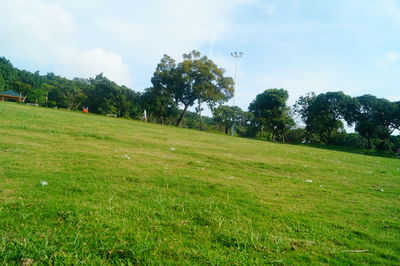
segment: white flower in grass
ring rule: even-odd
[[[306,183],[310,183],[314,182],[310,179],[305,180]]]
[[[124,157],[129,160],[132,158],[128,155],[126,154],[125,154]]]
[[[43,180],[41,180],[40,183],[40,185],[45,186],[49,185],[48,184],[48,182]]]
[[[380,191],[383,192],[384,192],[384,188],[381,188]]]
[[[175,151],[175,148],[171,147],[170,149],[171,151]]]

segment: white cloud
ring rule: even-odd
[[[109,52],[101,48],[84,49],[78,46],[76,39],[79,34],[79,24],[70,13],[58,5],[52,4],[47,4],[41,1],[15,0],[6,0],[2,3],[2,7],[5,11],[0,18],[0,35],[6,37],[2,43],[6,47],[6,53],[17,60],[29,61],[39,69],[43,70],[47,68],[53,68],[48,70],[67,77],[90,77],[103,72],[106,76],[120,84],[132,85],[132,80],[129,73],[129,68],[118,54]]]
[[[159,60],[164,53],[167,53],[174,57],[178,57],[183,53],[202,46],[226,38],[232,29],[233,23],[233,18],[236,8],[244,4],[249,4],[253,1],[245,0],[193,0],[189,1],[175,0],[150,0],[152,1],[141,2],[135,1],[135,4],[130,5],[129,11],[127,11],[120,16],[105,16],[100,19],[94,19],[97,25],[107,36],[112,36],[109,41],[111,45],[119,45],[125,51],[130,51],[136,55],[142,61],[150,61]]]
[[[394,52],[390,52],[386,54],[385,59],[387,62],[394,63],[399,61],[400,59],[400,55],[398,53]]]
[[[132,79],[129,72],[129,67],[124,63],[122,59],[118,54],[112,53],[106,51],[101,48],[95,48],[95,49],[84,51],[74,51],[74,57],[70,58],[64,57],[62,62],[64,67],[61,68],[61,71],[65,73],[73,73],[72,75],[76,77],[82,77],[86,78],[93,77],[99,73],[103,73],[108,78],[121,84],[129,85],[132,84]]]
[[[120,1],[92,0],[81,1],[73,0],[68,1],[56,0],[52,1],[44,0],[0,0],[3,14],[0,18],[0,35],[5,37],[0,45],[3,55],[14,61],[27,63],[33,70],[52,71],[58,74],[69,77],[94,75],[101,72],[118,83],[129,86],[133,84],[130,72],[136,73],[146,69],[154,68],[163,54],[167,53],[176,58],[180,57],[182,53],[210,44],[227,37],[232,28],[234,15],[238,7],[245,4],[252,4],[255,0],[193,0],[189,1],[179,0]]]
[[[386,54],[382,59],[378,60],[377,64],[381,67],[387,69],[391,68],[395,68],[395,70],[398,66],[397,62],[398,64],[400,61],[400,54],[397,52],[392,52],[394,51],[386,53]]]

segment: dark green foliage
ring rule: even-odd
[[[317,138],[319,142],[332,144],[334,136],[343,131],[343,123],[341,120],[347,121],[348,125],[351,125],[354,120],[354,115],[358,109],[358,102],[350,96],[346,95],[342,92],[328,92],[322,94],[316,95],[313,93],[300,97],[295,106],[296,111],[300,114],[301,118],[305,122],[309,141],[314,137],[312,135]]]
[[[240,136],[246,136],[247,129],[251,121],[251,114],[243,111],[240,107],[236,106],[230,106],[222,105],[217,108],[213,109],[213,120],[215,124],[218,131],[222,131],[226,134],[230,133],[232,127],[235,123],[235,129],[236,133]]]
[[[371,149],[375,147],[382,149],[391,149],[390,137],[394,130],[398,128],[398,103],[393,103],[385,99],[378,98],[371,95],[364,95],[356,98],[359,103],[360,107],[355,114],[356,126],[356,130],[366,141],[366,148]]]
[[[287,136],[287,140],[288,142],[301,143],[305,142],[307,134],[306,130],[302,128],[295,128],[297,129],[292,129],[288,131]]]
[[[10,61],[3,57],[0,57],[0,74],[2,77],[3,81],[1,82],[3,85],[3,89],[6,90],[11,89],[10,84],[17,80],[17,71],[13,66]],[[1,83],[0,85],[1,87]]]
[[[255,100],[251,103],[249,107],[249,111],[254,115],[254,122],[261,132],[261,138],[263,136],[264,127],[271,135],[271,140],[278,140],[286,143],[287,133],[295,124],[290,112],[290,108],[286,104],[289,96],[287,91],[283,89],[270,89],[265,91],[261,94],[257,95]]]
[[[36,103],[43,106],[63,108],[73,110],[79,110],[83,107],[89,107],[90,112],[101,114],[113,113],[121,117],[125,117],[138,118],[142,112],[142,108],[140,104],[139,94],[124,86],[120,86],[114,82],[111,81],[101,74],[92,79],[82,79],[76,78],[71,80],[58,76],[53,73],[49,73],[42,76],[38,71],[34,73],[14,68],[10,62],[4,58],[0,58],[0,89],[11,89],[20,93],[25,100],[25,102]]]
[[[311,93],[301,97],[296,103],[295,108],[297,112],[306,125],[307,138],[308,142],[319,142],[337,145],[353,146],[370,149],[376,148],[382,150],[395,150],[391,136],[394,131],[399,128],[399,114],[400,110],[398,102],[393,102],[370,95],[365,95],[353,98],[340,92],[329,92],[318,95]],[[349,126],[355,124],[355,131],[359,134],[346,134],[344,130],[342,121],[346,121]]]
[[[121,117],[125,117],[138,118],[141,111],[139,107],[139,95],[133,91],[124,86],[120,86],[106,78],[103,74],[99,74],[94,79],[90,79],[84,90],[85,94],[87,97],[85,104],[91,112],[102,114],[116,114]]]
[[[0,73],[0,91],[3,91],[5,88],[6,82],[2,75]]]
[[[141,105],[146,111],[150,121],[158,122],[162,124],[166,123],[171,119],[175,119],[178,113],[178,110],[176,102],[168,92],[168,91],[159,86],[157,87],[152,87],[145,89],[145,92],[141,94],[140,98],[141,100]]]

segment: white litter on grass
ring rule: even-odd
[[[175,151],[175,148],[171,147],[173,148],[170,148],[171,151]]]
[[[320,188],[323,188],[323,185],[320,185]]]
[[[132,158],[128,155],[126,154],[125,154],[124,157],[129,160]]]
[[[381,188],[380,191],[383,192],[384,192],[384,188]]]
[[[310,183],[314,182],[310,179],[305,180],[306,183]]]
[[[40,185],[45,186],[49,185],[48,184],[48,182],[43,180],[41,180],[40,183]]]

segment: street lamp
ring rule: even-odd
[[[236,91],[237,75],[238,63],[238,59],[242,57],[243,56],[243,52],[233,52],[232,51],[231,56],[235,58],[235,71],[234,82],[233,99],[233,106],[237,105],[236,104],[235,102],[236,100]],[[235,119],[232,124],[231,133],[232,136],[234,136],[235,130]]]

